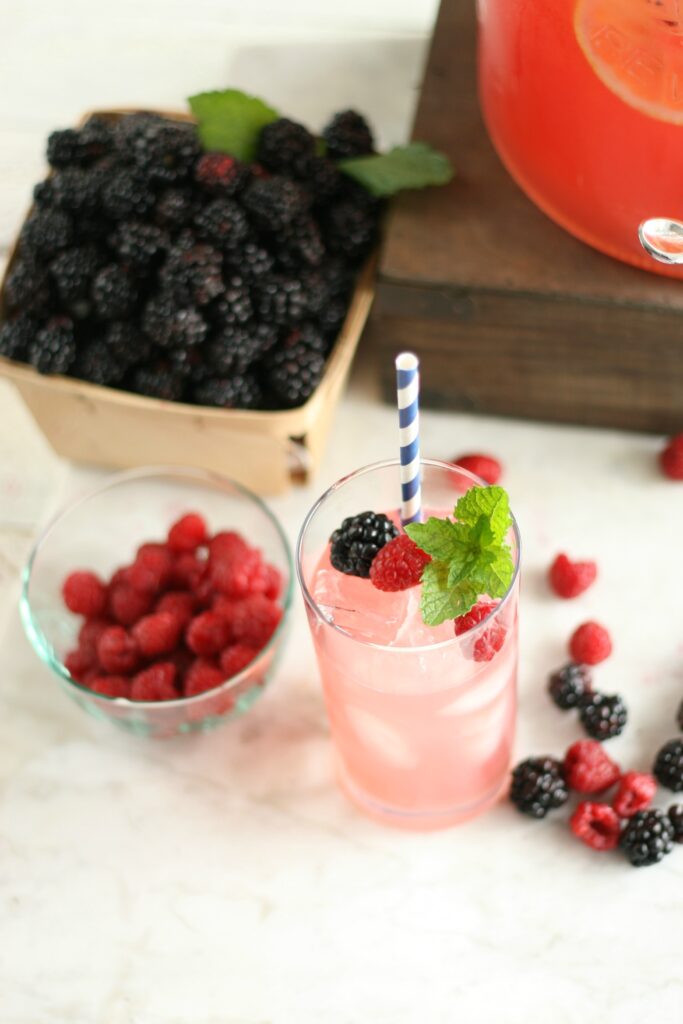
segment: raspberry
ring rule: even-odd
[[[262,595],[251,595],[237,606],[234,613],[233,626],[234,636],[238,643],[245,644],[259,650],[266,645],[280,622],[282,615],[282,610],[279,606]]]
[[[203,518],[197,513],[188,513],[173,524],[168,533],[168,546],[172,551],[180,553],[187,552],[193,553],[199,546],[205,542],[207,534],[206,524]]]
[[[507,632],[500,621],[494,620],[488,628],[479,635],[474,643],[471,655],[475,661],[481,662],[491,661],[495,655],[503,646]],[[454,621],[454,630],[456,636],[464,635],[470,630],[476,627],[497,608],[498,602],[491,602],[479,601],[467,614],[457,617]]]
[[[585,664],[594,665],[603,661],[612,653],[612,643],[608,631],[601,625],[593,621],[589,621],[579,626],[573,633],[569,643],[570,656],[574,662]]]
[[[576,808],[570,819],[570,829],[580,840],[593,849],[603,851],[615,849],[619,845],[620,835],[620,824],[618,815],[614,809],[607,804],[583,801]]]
[[[208,563],[198,558],[194,554],[186,553],[176,558],[174,563],[171,577],[171,581],[174,585],[186,587],[192,589],[196,588],[204,577],[208,569]]]
[[[502,474],[502,467],[499,461],[489,455],[481,454],[465,454],[452,459],[453,464],[474,474],[482,479],[490,485],[495,485],[499,480]]]
[[[370,568],[370,580],[377,589],[389,592],[405,590],[419,584],[425,566],[432,558],[419,548],[405,533],[392,540],[382,548],[374,558]]]
[[[224,531],[216,534],[209,542],[209,563],[225,558],[239,558],[244,556],[249,550],[248,545],[239,534],[233,531]]]
[[[617,792],[612,802],[615,811],[622,818],[629,818],[638,812],[647,808],[655,795],[657,786],[656,781],[651,774],[629,771],[622,776]]]
[[[90,619],[81,626],[78,636],[78,640],[79,648],[90,656],[94,663],[97,659],[97,647],[99,640],[103,633],[111,624],[107,619]]]
[[[135,561],[129,571],[129,582],[134,589],[148,593],[158,593],[170,581],[173,570],[173,559],[165,546],[160,544],[144,544],[138,551]]]
[[[193,595],[198,609],[205,610],[210,606],[214,593],[213,585],[211,580],[208,576],[204,576],[196,585],[193,589]]]
[[[257,656],[258,651],[252,647],[244,644],[235,644],[226,648],[222,653],[220,659],[220,666],[225,678],[230,678],[243,670]]]
[[[234,625],[236,610],[240,603],[231,599],[220,593],[213,597],[212,602],[211,609],[222,617],[229,626],[230,630],[231,642],[234,638]]]
[[[191,697],[219,686],[225,679],[223,672],[213,661],[200,657],[195,660],[187,671],[184,682],[184,693],[185,697]]]
[[[510,799],[521,812],[539,819],[545,817],[550,810],[560,807],[567,801],[569,794],[563,774],[562,764],[551,757],[527,758],[513,769],[510,793]]]
[[[259,572],[261,565],[260,553],[254,549],[250,549],[238,559],[233,557],[217,558],[210,559],[210,577],[214,588],[229,597],[235,599],[246,597],[251,592],[254,576]]]
[[[168,591],[158,602],[155,609],[156,613],[165,612],[171,613],[175,618],[179,624],[181,629],[185,629],[194,615],[195,601],[192,594],[184,591]]]
[[[265,566],[266,583],[264,593],[269,600],[277,600],[281,593],[283,581],[282,575],[276,567],[269,564]]]
[[[206,611],[193,619],[186,631],[186,643],[191,650],[198,655],[207,655],[216,654],[224,648],[230,639],[230,627],[224,618],[218,613],[214,611]]]
[[[177,699],[179,694],[175,687],[176,667],[172,662],[167,661],[154,664],[137,674],[133,679],[131,689],[131,699],[139,701],[160,701]]]
[[[66,606],[71,612],[93,618],[100,616],[105,611],[107,600],[107,593],[105,585],[94,573],[87,571],[77,571],[70,574],[65,580],[62,589],[63,598]]]
[[[114,586],[110,585],[109,592],[109,611],[112,617],[120,624],[124,626],[131,626],[151,610],[152,599],[149,594],[135,589],[127,583],[123,582]]]
[[[594,740],[580,740],[571,745],[565,754],[564,767],[565,777],[569,786],[580,793],[590,794],[605,790],[616,783],[622,773],[619,766],[609,758],[601,744]]]
[[[571,662],[551,675],[548,682],[548,691],[551,698],[558,708],[565,710],[577,708],[584,696],[592,691],[592,680],[590,671],[587,666],[575,664]]]
[[[78,682],[82,683],[88,671],[96,665],[96,658],[93,652],[81,647],[67,653],[64,659],[64,665],[72,678]]]
[[[621,734],[626,725],[628,714],[627,709],[621,697],[617,695],[605,695],[600,693],[590,694],[583,698],[580,707],[580,715],[581,723],[587,734],[593,738],[602,741],[615,737]]]
[[[125,674],[135,670],[139,660],[139,654],[136,642],[121,626],[110,626],[102,632],[97,645],[98,660],[105,671],[114,674]]]
[[[585,591],[595,580],[597,573],[597,567],[595,561],[573,562],[563,552],[555,558],[549,570],[549,584],[557,596],[566,599],[575,598]]]
[[[168,611],[161,611],[145,616],[136,623],[132,630],[132,634],[142,655],[149,658],[172,652],[177,645],[182,627],[180,622],[175,615]]]
[[[673,480],[683,480],[683,434],[679,434],[672,437],[665,448],[661,452],[659,458],[662,471],[666,476]]]
[[[89,688],[94,692],[106,696],[114,698],[130,698],[131,692],[131,686],[130,682],[126,677],[118,675],[110,676],[97,676],[90,681]]]

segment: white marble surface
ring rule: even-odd
[[[679,849],[657,868],[635,872],[617,855],[595,855],[568,835],[565,812],[542,824],[523,819],[505,803],[466,827],[435,834],[406,836],[361,818],[335,789],[326,725],[302,608],[298,603],[288,651],[274,686],[244,719],[208,736],[156,743],[134,740],[90,721],[64,697],[27,646],[15,610],[19,570],[38,525],[66,496],[100,479],[101,473],[69,466],[53,457],[12,390],[0,387],[0,766],[0,1024],[478,1024],[626,1024],[683,1018],[683,976],[680,970],[683,854]],[[613,630],[616,652],[598,672],[599,686],[625,695],[632,723],[609,749],[625,766],[647,768],[657,747],[674,733],[673,716],[683,689],[683,618],[680,604],[682,488],[660,479],[655,466],[656,438],[443,414],[423,415],[423,451],[442,458],[462,449],[488,449],[501,457],[524,540],[518,755],[562,751],[579,733],[575,722],[553,709],[543,692],[545,673],[563,660],[566,637],[578,622],[594,615]],[[272,95],[257,79],[276,81],[288,108],[318,119],[349,96],[352,66],[354,97],[370,95],[384,138],[399,137],[407,119],[431,3],[345,4],[346,12],[296,0],[297,17],[274,2],[245,5],[231,2],[87,4],[71,0],[56,7],[44,2],[2,7],[2,73],[20,78],[21,91],[0,90],[0,241],[39,169],[39,139],[50,125],[75,115],[87,90],[95,102],[165,102],[224,78]],[[272,503],[293,540],[305,511],[322,487],[356,465],[394,452],[394,414],[380,404],[361,366],[336,419],[330,449],[317,482]],[[601,577],[577,603],[554,600],[544,585],[543,570],[558,549],[599,559]],[[320,94],[289,77],[305,46],[309,58],[332,65]],[[391,88],[372,89],[374,60],[382,61]],[[94,48],[87,56],[74,44],[86,37]]]

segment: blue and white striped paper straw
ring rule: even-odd
[[[397,378],[397,393],[399,416],[401,500],[401,520],[404,525],[421,520],[421,475],[419,437],[419,361],[413,353],[406,352],[398,355],[395,362]]]

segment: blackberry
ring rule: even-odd
[[[277,343],[277,332],[265,324],[252,323],[244,327],[233,328],[218,335],[207,344],[206,355],[209,365],[219,377],[226,377],[234,373],[241,374],[263,357]]]
[[[308,348],[305,344],[294,344],[275,349],[269,357],[265,373],[266,383],[279,407],[292,408],[302,405],[312,395],[323,376],[325,365],[324,357]]]
[[[676,804],[669,807],[668,812],[668,817],[673,829],[673,840],[677,843],[683,843],[683,804]]]
[[[586,733],[596,740],[603,741],[620,735],[625,727],[627,720],[627,709],[621,697],[617,695],[607,695],[589,692],[580,702],[579,712],[581,723]]]
[[[233,199],[215,199],[210,202],[195,215],[193,223],[199,237],[217,248],[223,253],[240,255],[242,245],[249,235],[249,227],[247,219],[243,211]]]
[[[185,381],[191,385],[202,382],[210,378],[212,373],[202,346],[183,349],[173,349],[168,351],[168,356],[172,369],[181,375]]]
[[[27,260],[17,259],[7,275],[4,285],[4,296],[8,306],[12,310],[29,308],[35,313],[45,312],[49,306],[51,294],[47,272],[39,265]]]
[[[658,752],[653,769],[653,773],[661,785],[676,792],[683,792],[683,740],[675,739],[666,743]]]
[[[185,382],[183,376],[171,367],[165,364],[160,364],[152,366],[139,367],[132,374],[132,386],[137,393],[154,398],[173,402],[178,401],[183,397]]]
[[[23,362],[27,361],[29,347],[36,333],[37,325],[35,319],[26,313],[21,313],[12,319],[4,322],[0,327],[0,356]]]
[[[296,271],[303,266],[314,267],[319,265],[325,257],[325,248],[319,228],[311,216],[305,215],[290,225],[279,241],[277,252],[277,259],[283,270]]]
[[[216,302],[212,304],[210,311],[211,319],[220,330],[232,326],[245,324],[252,318],[254,310],[248,285],[240,275],[234,275],[226,281],[223,293]]]
[[[79,167],[69,167],[56,172],[49,181],[45,183],[42,195],[44,203],[47,192],[50,204],[74,215],[93,215],[98,209],[100,201],[100,179],[92,170]]]
[[[200,405],[230,408],[252,409],[261,407],[263,403],[263,395],[257,379],[250,373],[236,374],[227,378],[215,378],[196,385],[193,390],[193,400]]]
[[[548,691],[553,702],[562,710],[568,710],[578,708],[584,695],[591,693],[592,689],[592,680],[590,669],[586,666],[571,662],[553,673],[550,677],[548,683]]]
[[[283,343],[284,348],[300,345],[305,346],[309,351],[314,352],[325,358],[329,354],[330,345],[328,340],[316,324],[309,322],[303,322],[301,326],[292,330]]]
[[[186,180],[191,174],[195,163],[201,154],[196,128],[193,124],[171,120],[154,114],[142,112],[122,117],[117,123],[114,130],[116,148],[122,155],[131,160],[151,183],[174,184]]]
[[[224,291],[222,276],[222,258],[220,253],[210,245],[202,243],[196,244],[192,238],[185,238],[169,250],[168,256],[160,274],[161,285],[174,299],[178,306],[206,306]]]
[[[333,532],[330,538],[330,559],[334,568],[343,573],[364,578],[369,578],[371,563],[381,548],[398,535],[398,529],[386,515],[366,511],[359,514],[345,518],[340,527]]]
[[[302,281],[296,278],[278,274],[272,274],[260,281],[255,289],[254,304],[259,319],[279,326],[296,326],[304,320],[308,311],[308,296]]]
[[[317,322],[320,328],[327,338],[334,340],[338,335],[342,327],[346,317],[348,307],[348,303],[341,299],[332,299],[325,307],[317,318]]]
[[[306,213],[310,205],[310,196],[301,185],[285,177],[274,176],[266,179],[256,179],[248,186],[243,195],[243,204],[258,228],[275,233],[282,232]]]
[[[338,195],[341,190],[344,178],[331,160],[322,156],[314,156],[307,163],[301,177],[303,182],[311,194],[315,206],[325,207]]]
[[[308,305],[311,315],[316,318],[320,317],[331,303],[337,300],[343,303],[345,313],[353,280],[353,275],[345,261],[338,257],[329,257],[320,266],[304,273],[302,277],[308,293]]]
[[[109,323],[104,334],[104,340],[114,359],[123,367],[124,371],[148,361],[152,353],[152,343],[139,329],[136,325],[128,321]]]
[[[20,250],[22,254],[28,254],[37,259],[48,259],[62,249],[67,247],[72,243],[74,232],[73,221],[69,215],[62,210],[39,207],[28,219],[23,226],[20,236]]]
[[[74,367],[70,370],[71,375],[102,386],[117,386],[123,379],[126,369],[115,357],[105,340],[98,338],[84,345],[79,352]]]
[[[550,810],[561,807],[569,798],[569,790],[564,777],[562,763],[550,757],[527,758],[513,769],[510,793],[510,799],[521,812],[538,819],[544,818]]]
[[[677,716],[676,720],[679,727],[683,732],[683,701],[681,701],[677,712]]]
[[[346,110],[336,114],[323,130],[322,136],[326,143],[328,154],[333,158],[339,160],[370,154],[374,151],[374,142],[371,130],[367,122],[363,116],[352,110]]]
[[[621,835],[620,846],[633,867],[648,866],[657,863],[673,850],[674,827],[665,813],[658,810],[644,810],[636,813],[628,822]]]
[[[358,263],[369,253],[377,238],[377,217],[375,212],[350,200],[344,200],[330,207],[323,220],[323,237],[326,245],[332,252],[340,255],[352,263]]]
[[[47,149],[47,161],[52,167],[60,168],[72,165],[91,163],[109,152],[112,146],[112,131],[110,122],[97,115],[93,115],[81,129],[68,129],[52,132],[48,138]]]
[[[304,170],[308,161],[315,155],[316,145],[315,137],[302,125],[285,118],[279,118],[264,127],[260,134],[257,151],[257,161],[270,171],[288,173],[296,176]]]
[[[226,153],[205,153],[196,164],[194,172],[195,182],[209,192],[218,196],[231,197],[237,195],[245,186],[250,178],[250,171],[249,166]]]
[[[187,226],[191,223],[196,211],[196,204],[190,188],[167,188],[159,196],[155,211],[155,221],[162,227],[171,231],[175,231]]]
[[[167,234],[156,226],[138,221],[127,221],[119,224],[109,239],[111,246],[118,255],[123,265],[132,271],[143,275],[153,270],[161,261],[170,244]]]
[[[92,281],[91,294],[95,312],[103,320],[117,320],[125,318],[131,314],[137,301],[137,288],[131,276],[119,264],[108,264],[98,271]]]
[[[113,220],[120,221],[146,217],[156,202],[156,195],[146,179],[138,172],[128,167],[124,167],[114,171],[103,185],[101,191],[102,206],[105,214]]]
[[[197,309],[190,307],[179,308],[171,296],[163,292],[149,301],[145,307],[142,322],[144,332],[160,347],[170,349],[178,349],[198,346],[205,340],[208,330],[207,324]]]
[[[28,360],[41,374],[66,374],[76,360],[76,344],[73,323],[69,317],[63,316],[55,316],[46,322],[44,326],[36,332],[29,346],[28,353]]]
[[[94,246],[90,245],[66,249],[55,257],[49,265],[50,274],[55,282],[60,297],[64,303],[68,305],[74,303],[88,295],[92,281],[102,262],[102,256]]]
[[[240,274],[247,282],[257,283],[265,278],[272,270],[274,266],[274,259],[266,249],[254,241],[247,241],[243,247],[235,253],[229,255],[229,261],[234,270]]]

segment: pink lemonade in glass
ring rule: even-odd
[[[398,464],[391,461],[362,469],[331,488],[310,512],[299,539],[298,568],[317,657],[342,789],[369,815],[405,828],[424,829],[447,827],[479,813],[496,800],[506,786],[514,736],[516,699],[518,573],[493,613],[477,627],[456,638],[452,620],[432,628],[423,623],[420,611],[420,586],[391,594],[376,589],[369,580],[336,571],[329,559],[329,536],[345,517],[372,508],[399,522],[395,499],[398,488]],[[424,460],[422,490],[426,516],[449,517],[459,496],[481,481],[455,466]],[[492,629],[502,640],[490,660],[478,660],[477,655]],[[509,541],[517,567],[519,549],[517,531],[514,526]]]

